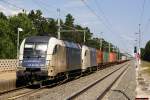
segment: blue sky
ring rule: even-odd
[[[31,9],[41,9],[43,13],[44,16],[48,17],[57,18],[57,14],[56,9],[59,8],[61,9],[61,18],[65,20],[65,16],[67,13],[71,13],[75,18],[75,23],[78,24],[85,26],[88,26],[94,34],[95,37],[100,36],[101,36],[99,33],[103,32],[102,37],[103,37],[108,41],[120,47],[121,50],[130,52],[131,54],[133,51],[133,46],[135,45],[135,41],[134,41],[136,37],[134,33],[138,32],[138,24],[141,23],[142,39],[142,47],[144,47],[147,41],[150,40],[150,33],[149,35],[150,29],[149,31],[150,25],[149,26],[150,22],[149,23],[150,15],[149,11],[150,9],[150,2],[149,0],[145,0],[145,3],[143,15],[141,18],[142,6],[144,0],[84,0],[89,7],[99,16],[99,19],[89,10],[81,0],[7,0],[7,2],[11,2],[10,3],[15,5],[18,7],[26,9],[28,13]],[[14,7],[5,3],[0,0],[0,11],[2,11],[6,14],[8,15],[12,15],[16,14],[21,11],[21,10]]]

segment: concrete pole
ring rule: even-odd
[[[19,67],[19,32],[20,32],[18,28],[17,30],[17,67]]]
[[[102,51],[102,38],[100,38],[100,51]]]
[[[61,28],[60,23],[60,9],[59,8],[57,9],[58,15],[58,21],[57,25],[58,23],[58,28],[57,33],[58,39],[61,39],[60,28]]]
[[[86,40],[86,30],[84,30],[84,44]]]
[[[109,54],[110,52],[110,41],[109,43]]]
[[[17,31],[17,60],[19,57],[19,28]]]
[[[100,35],[101,35],[100,40],[100,51],[102,51],[102,47],[103,43],[101,42],[103,42],[102,37],[102,33],[104,32],[101,32]]]

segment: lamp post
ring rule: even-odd
[[[17,34],[17,68],[19,65],[19,32],[23,31],[23,29],[22,28],[18,28],[17,31],[18,31]]]

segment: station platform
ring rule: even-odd
[[[16,72],[14,71],[10,71],[8,72],[1,72],[0,75],[0,81],[4,80],[8,81],[6,80],[11,80],[16,79]]]
[[[14,71],[10,71],[8,72],[1,72],[0,75],[0,92],[1,92],[9,90],[16,88],[16,72]]]

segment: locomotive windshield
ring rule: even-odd
[[[47,56],[46,55],[47,47],[47,43],[25,43],[24,50],[24,58],[33,58],[33,57],[37,58],[38,57],[39,58]]]

